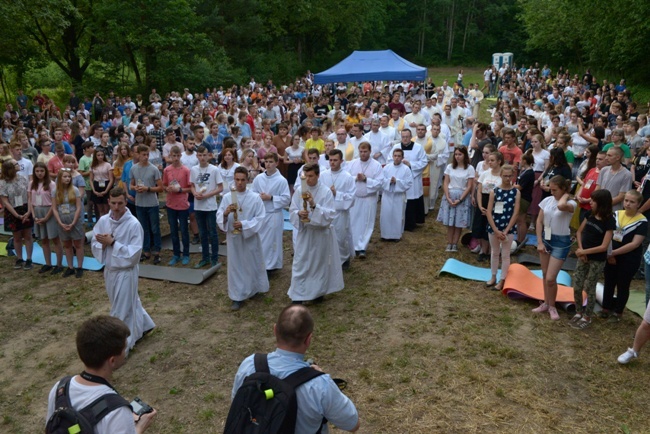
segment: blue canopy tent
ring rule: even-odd
[[[340,82],[373,81],[382,80],[400,80],[423,81],[427,78],[427,69],[412,63],[399,56],[391,50],[383,50],[381,51],[355,51],[349,56],[328,70],[315,74],[315,84],[322,84]]]

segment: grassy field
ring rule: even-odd
[[[532,303],[511,301],[477,283],[436,275],[446,259],[443,228],[429,216],[424,227],[405,235],[401,243],[381,243],[376,233],[368,250],[368,261],[353,260],[351,270],[345,273],[346,289],[311,308],[316,322],[315,337],[308,355],[333,376],[348,380],[347,393],[357,405],[362,422],[361,433],[521,433],[566,432],[581,433],[648,432],[646,391],[650,378],[649,362],[645,356],[630,366],[619,366],[615,359],[629,344],[640,319],[628,312],[621,323],[614,325],[598,322],[584,333],[567,327],[568,313],[557,323],[531,313]],[[140,279],[140,294],[144,305],[157,324],[156,330],[137,345],[126,365],[115,374],[114,385],[128,398],[138,396],[159,410],[159,417],[148,433],[221,433],[237,366],[243,358],[256,351],[273,351],[272,326],[280,310],[290,301],[285,294],[290,284],[291,256],[290,232],[285,233],[285,268],[271,279],[271,290],[264,298],[246,303],[240,312],[230,312],[225,268],[203,285],[192,286]],[[0,296],[2,313],[0,323],[0,432],[33,433],[43,430],[49,388],[63,375],[80,372],[81,366],[74,349],[75,327],[91,315],[108,313],[109,307],[101,273],[87,272],[82,280],[40,276],[34,271],[13,271],[13,258],[0,258]],[[455,257],[475,265],[475,257],[464,248]]]

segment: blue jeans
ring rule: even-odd
[[[219,243],[217,231],[216,215],[217,211],[203,211],[195,210],[195,214],[200,236],[202,249],[202,261],[211,261],[216,262],[218,259],[218,253]],[[210,246],[212,254],[210,256]]]
[[[159,209],[157,206],[151,207],[144,207],[136,206],[137,217],[143,228],[144,234],[143,253],[152,253],[156,255],[160,253],[161,249],[161,237],[159,215]],[[151,244],[151,237],[153,234],[153,247]]]
[[[183,246],[183,256],[189,256],[189,233],[188,228],[189,210],[175,210],[168,207],[167,210],[167,217],[170,228],[173,248],[173,255],[177,257],[181,255],[178,231],[180,225],[180,228]]]

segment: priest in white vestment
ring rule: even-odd
[[[368,142],[371,146],[373,153],[372,157],[381,164],[385,164],[387,160],[386,157],[392,148],[393,144],[391,140],[387,135],[380,131],[380,125],[381,121],[378,119],[373,119],[371,123],[371,131],[365,134],[363,138],[365,142]],[[386,126],[388,122],[386,117]],[[394,134],[394,129],[391,133]],[[392,131],[392,127],[389,127]]]
[[[134,347],[136,342],[155,327],[154,322],[142,306],[138,292],[139,263],[143,245],[143,229],[136,217],[131,214],[127,207],[126,192],[120,187],[111,190],[109,197],[110,212],[101,217],[93,229],[93,234],[91,245],[93,256],[100,262],[105,264],[104,277],[106,288],[111,306],[110,315],[120,319],[126,323],[131,333],[127,340],[126,354]]]
[[[413,178],[413,182],[407,194],[407,203],[406,208],[404,230],[411,231],[415,229],[417,224],[423,224],[425,218],[423,192],[422,177],[423,171],[427,167],[428,163],[427,157],[422,146],[411,141],[412,137],[409,129],[404,129],[401,134],[401,142],[392,149],[402,149],[404,152],[404,158],[402,163],[411,168]]]
[[[279,158],[277,153],[269,152],[264,156],[265,164],[265,172],[259,175],[254,179],[251,191],[258,194],[262,200],[265,208],[266,214],[264,221],[259,233],[265,260],[266,271],[281,269],[283,265],[283,236],[284,224],[283,209],[289,206],[291,198],[287,181],[281,174],[277,168]]]
[[[380,219],[381,240],[400,240],[404,231],[404,219],[407,197],[407,193],[413,184],[413,177],[410,168],[402,163],[404,155],[404,151],[400,148],[394,148],[392,156],[392,164],[387,164],[383,169],[381,210]]]
[[[320,175],[319,182],[327,187],[329,187],[334,197],[334,205],[337,215],[332,224],[336,232],[341,260],[341,264],[344,270],[348,269],[350,265],[350,259],[354,253],[350,220],[350,209],[354,206],[356,186],[353,177],[345,170],[341,168],[343,156],[339,150],[332,150],[329,154],[330,169],[325,171]]]
[[[376,159],[370,158],[372,151],[370,143],[362,143],[359,147],[359,152],[360,158],[354,160],[348,164],[347,169],[355,181],[356,186],[355,193],[355,204],[350,210],[350,217],[353,243],[355,254],[361,259],[365,259],[367,247],[373,232],[374,228],[377,210],[378,193],[381,189],[383,179],[382,166]]]
[[[293,261],[291,285],[288,292],[289,296],[294,303],[301,303],[305,301],[321,302],[324,295],[342,290],[344,286],[339,250],[335,231],[332,225],[337,213],[335,209],[334,198],[330,189],[319,182],[320,169],[317,164],[308,163],[303,166],[303,172],[305,176],[305,183],[295,190],[290,207],[290,221],[297,230],[297,236]],[[307,210],[304,210],[302,192],[307,192]],[[302,218],[308,218],[310,222],[302,222]]]
[[[216,217],[220,229],[226,233],[228,252],[227,266],[228,276],[228,295],[233,302],[231,306],[231,310],[239,310],[244,301],[260,293],[268,292],[269,286],[260,234],[260,230],[264,224],[266,212],[263,202],[259,195],[246,189],[248,178],[248,170],[241,166],[235,169],[234,180],[236,192],[230,191],[223,196]],[[235,210],[238,214],[235,222]]]

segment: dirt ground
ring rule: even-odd
[[[511,301],[478,283],[437,275],[446,258],[443,228],[429,216],[425,225],[396,243],[380,243],[376,229],[366,261],[353,260],[351,270],[345,273],[346,290],[327,297],[325,303],[311,307],[316,323],[315,337],[308,355],[328,372],[349,382],[346,392],[357,405],[362,422],[361,433],[573,432],[577,433],[650,432],[647,416],[649,361],[644,357],[629,366],[618,366],[615,358],[629,346],[640,318],[628,312],[621,323],[614,325],[599,322],[583,333],[567,326],[568,313],[557,323],[531,313],[531,303]],[[232,313],[226,291],[226,267],[200,287],[140,279],[141,300],[157,325],[156,330],[137,345],[126,365],[115,374],[114,385],[127,398],[138,396],[158,409],[160,415],[148,433],[220,433],[228,410],[233,378],[240,360],[255,351],[273,351],[272,325],[281,309],[289,302],[286,292],[289,286],[291,265],[290,232],[285,232],[285,268],[271,278],[271,290],[266,297],[246,303],[240,312]],[[74,348],[75,328],[88,316],[108,313],[109,307],[101,273],[87,272],[83,279],[39,276],[35,271],[13,271],[13,258],[0,258],[0,432],[23,433],[41,432],[45,422],[47,395],[54,382],[64,375],[78,373],[82,368]],[[475,257],[464,247],[455,257],[476,264]]]

